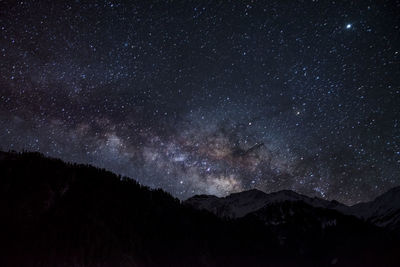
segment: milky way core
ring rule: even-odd
[[[36,151],[72,162],[88,163],[131,177],[152,188],[161,188],[182,199],[198,194],[222,195],[254,188],[267,192],[289,189],[312,196],[341,201],[348,204],[369,200],[392,187],[400,184],[400,1],[110,1],[77,1],[3,1],[0,5],[0,145],[1,150]]]

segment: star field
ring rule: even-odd
[[[84,1],[3,1],[0,6],[0,149],[5,150],[29,150],[75,162],[89,163],[133,178],[146,185],[163,189],[182,199],[201,193],[220,195],[255,188],[268,192],[291,189],[301,193],[351,204],[369,200],[400,183],[400,1]]]

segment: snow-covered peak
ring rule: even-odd
[[[312,198],[307,196],[302,195],[290,190],[284,190],[268,194],[259,190],[255,189],[232,194],[221,198],[215,196],[205,195],[199,195],[188,199],[184,202],[198,209],[204,209],[222,217],[238,218],[259,210],[269,205],[286,202],[294,202],[301,201],[313,207],[331,209],[335,210],[347,215],[351,215],[370,222],[378,226],[385,227],[392,229],[400,229],[400,187],[395,187],[372,201],[355,205],[350,207],[335,201],[328,201],[316,197]]]
[[[385,193],[379,196],[374,200],[369,202],[361,203],[357,204],[353,206],[349,207],[350,214],[363,219],[370,221],[379,226],[385,227],[388,226],[396,226],[400,225],[400,187],[396,187],[391,189]]]
[[[195,196],[185,201],[188,204],[199,209],[205,209],[214,213],[219,216],[237,218],[242,217],[250,213],[258,210],[268,205],[288,201],[293,202],[302,201],[314,207],[335,208],[341,204],[337,202],[331,202],[317,198],[312,198],[302,195],[290,190],[284,190],[268,194],[256,189],[245,191],[238,193],[234,193],[225,197],[221,198],[213,196],[204,196],[206,195]]]

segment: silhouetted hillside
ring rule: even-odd
[[[47,158],[37,153],[8,153],[0,152],[0,208],[2,216],[0,231],[0,266],[332,266],[395,266],[398,252],[397,241],[381,229],[351,216],[347,216],[334,211],[313,207],[303,202],[289,203],[253,213],[238,219],[222,219],[206,211],[200,211],[188,206],[161,190],[152,190],[139,184],[130,178],[121,177],[107,171],[86,165],[68,164],[56,159]],[[282,214],[290,214],[284,224],[265,223],[272,218],[282,218]],[[328,223],[324,227],[320,227],[321,218]]]

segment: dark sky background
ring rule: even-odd
[[[179,1],[0,1],[0,149],[5,150],[21,150],[36,151],[69,161],[93,164],[136,179],[142,184],[161,188],[182,199],[201,193],[220,195],[255,188],[268,192],[291,189],[301,193],[351,204],[371,199],[400,183],[400,1]],[[248,148],[261,143],[265,144],[245,153]]]

